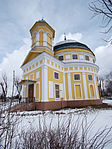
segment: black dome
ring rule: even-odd
[[[94,56],[94,53],[89,49],[91,48],[87,48],[89,47],[84,44],[79,42],[78,42],[74,40],[67,40],[60,42],[56,44],[53,48],[54,53],[55,52],[62,49],[71,48],[79,48],[88,50],[92,52]]]

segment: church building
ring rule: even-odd
[[[78,42],[74,40],[67,40],[66,37],[63,41],[56,43],[53,47],[52,42],[55,36],[55,31],[46,21],[42,19],[35,23],[30,30],[32,42],[31,49],[25,59],[21,67],[23,71],[23,80],[21,80],[22,88],[22,102],[34,103],[37,109],[43,110],[54,109],[58,109],[66,107],[76,107],[83,106],[100,104],[102,103],[100,98],[98,86],[98,75],[99,67],[95,64],[96,60],[95,56],[92,50],[86,45],[82,43]]]

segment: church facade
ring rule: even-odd
[[[32,45],[30,50],[21,67],[23,71],[23,80],[21,80],[22,88],[22,98],[23,102],[30,102],[30,103],[35,101],[36,109],[44,110],[51,109],[57,109],[65,107],[73,107],[91,105],[97,104],[101,104],[101,101],[99,93],[98,84],[98,76],[99,67],[95,64],[96,60],[94,53],[84,44],[73,40],[66,40],[59,42],[53,47],[52,42],[55,36],[55,31],[46,21],[42,19],[34,24],[30,31],[32,39]]]

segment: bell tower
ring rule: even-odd
[[[54,30],[46,21],[42,19],[43,20],[40,20],[34,24],[30,30],[31,35],[32,39],[32,50],[40,51],[39,50],[41,49],[42,52],[42,48],[44,52],[46,48],[46,50],[51,50],[52,52],[52,41],[55,35],[55,31]]]

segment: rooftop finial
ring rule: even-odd
[[[66,40],[66,34],[64,32],[64,40]]]
[[[42,20],[44,20],[44,17],[42,15]]]

